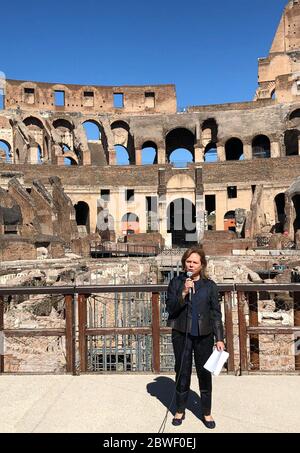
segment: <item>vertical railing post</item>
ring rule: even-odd
[[[0,373],[3,373],[4,371],[4,326],[4,301],[2,296],[0,296],[0,337],[1,335],[0,341]],[[3,349],[2,351],[1,349],[2,347]]]
[[[224,295],[225,320],[226,340],[226,348],[229,354],[228,363],[228,372],[234,372],[234,343],[233,326],[232,307],[231,292],[225,292]]]
[[[160,318],[159,297],[159,293],[152,293],[152,369],[154,373],[160,373]]]
[[[248,300],[249,306],[249,327],[258,327],[258,294],[255,290],[255,292],[251,292],[247,293]],[[259,370],[259,334],[252,334],[249,336],[250,346],[250,356],[251,370]]]
[[[66,372],[72,372],[73,375],[76,375],[76,341],[75,322],[74,299],[74,295],[65,295],[65,302],[66,324]]]
[[[237,295],[238,301],[238,315],[239,333],[239,337],[240,359],[240,374],[248,373],[247,347],[247,329],[245,313],[245,296],[244,292],[238,291]]]
[[[87,320],[87,296],[83,294],[78,294],[78,319],[79,345],[80,367],[80,372],[87,372],[87,338],[86,334]]]
[[[294,292],[294,326],[299,328],[300,324],[300,292],[298,291],[299,292]],[[295,370],[299,371],[300,369],[300,352],[299,348],[300,336],[296,336],[295,341]]]

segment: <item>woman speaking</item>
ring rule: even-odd
[[[212,395],[212,376],[203,366],[211,354],[216,340],[216,347],[219,351],[224,350],[222,316],[218,296],[217,284],[207,277],[207,262],[204,251],[198,245],[188,249],[182,256],[182,267],[185,273],[174,278],[169,282],[166,305],[169,316],[167,325],[172,327],[172,340],[175,358],[176,386],[176,413],[172,421],[173,425],[179,426],[185,418],[185,411],[190,387],[192,368],[192,358],[193,352],[199,384],[202,409],[202,421],[207,428],[213,429],[216,425],[211,415]]]

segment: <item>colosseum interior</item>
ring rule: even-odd
[[[156,283],[175,271],[183,248],[200,242],[211,259],[210,272],[218,282],[263,282],[281,266],[282,273],[277,273],[276,282],[291,282],[291,276],[299,273],[300,226],[300,2],[293,0],[286,4],[268,56],[258,61],[258,84],[253,101],[227,104],[190,106],[182,111],[177,110],[176,89],[175,85],[113,86],[86,86],[57,83],[1,79],[0,91],[0,229],[1,285],[16,285],[35,280],[43,284],[71,281],[72,271],[80,283]],[[127,257],[130,245],[147,256]],[[119,250],[127,252],[121,256],[109,252]]]

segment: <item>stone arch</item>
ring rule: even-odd
[[[116,120],[111,125],[111,129],[113,134],[114,142],[114,146],[121,146],[127,150],[129,158],[129,164],[135,164],[135,152],[134,141],[133,137],[131,133],[129,124],[122,120]]]
[[[298,108],[294,110],[289,114],[288,120],[289,118],[289,121],[296,119],[300,119],[300,108]]]
[[[82,122],[82,126],[84,130],[88,145],[91,155],[91,163],[95,165],[106,165],[109,161],[108,142],[104,127],[101,122],[94,118],[88,117]]]
[[[252,141],[252,157],[253,159],[260,158],[270,158],[271,154],[271,146],[270,139],[265,135],[260,134],[260,135],[255,136]]]
[[[1,138],[0,139],[0,161],[4,161],[10,163],[12,160],[11,150],[12,150],[11,146],[9,142]]]
[[[283,233],[284,231],[284,226],[286,218],[285,209],[285,194],[283,193],[278,193],[274,198],[275,223],[274,227],[272,228],[272,232],[279,233]]]
[[[295,240],[296,242],[296,239],[297,231],[300,230],[300,194],[298,193],[292,197],[292,200],[295,212],[294,217],[293,228]]]
[[[217,146],[216,143],[212,142],[209,142],[206,146],[204,152],[204,161],[209,162],[217,162],[218,160]]]
[[[286,131],[285,130],[284,138],[285,152],[286,156],[300,155],[299,154],[299,137],[300,133],[299,130],[295,129],[290,129]]]
[[[62,144],[62,152],[64,160],[63,159],[63,164],[66,166],[75,165],[79,165],[79,159],[77,155],[70,149],[68,145],[64,144]]]
[[[243,148],[243,143],[240,139],[236,137],[231,137],[233,138],[228,139],[225,144],[225,151],[226,161],[235,160],[242,160],[244,159]]]
[[[121,226],[122,230],[123,235],[132,234],[136,234],[140,232],[139,222],[139,218],[136,214],[131,212],[128,212],[123,215],[121,220],[122,224]]]
[[[157,164],[157,157],[158,159],[157,152],[158,148],[155,142],[149,140],[149,141],[144,142],[142,146],[142,164]]]
[[[215,119],[213,118],[208,118],[202,122],[201,128],[202,134],[201,133],[202,146],[205,147],[211,142],[217,143],[218,139],[218,125]]]
[[[90,209],[88,204],[84,201],[79,201],[74,205],[76,216],[76,221],[79,231],[82,235],[89,234],[90,232]]]
[[[84,127],[86,134],[87,141],[101,141],[103,128],[101,124],[97,121],[94,119],[87,119],[82,122],[82,126]],[[96,129],[92,128],[89,131],[88,128],[85,126],[93,126],[91,125],[95,126]],[[97,139],[96,137],[95,139],[97,133],[98,135]]]
[[[193,163],[195,160],[195,151],[194,147],[195,143],[195,133],[191,132],[188,128],[178,127],[171,130],[167,133],[165,138],[166,148],[166,158],[169,163],[170,161],[170,157],[173,152],[179,150],[186,150],[191,154]]]
[[[67,119],[63,117],[59,117],[59,118],[54,119],[52,123],[55,130],[59,137],[59,143],[68,145],[69,148],[72,149],[74,148],[74,136],[73,138],[74,125],[72,122]]]
[[[236,231],[236,222],[235,211],[231,210],[232,211],[227,211],[224,216],[224,230]]]
[[[45,130],[45,126],[43,122],[40,118],[36,116],[31,115],[24,118],[23,122],[29,131],[30,134],[33,138],[36,143],[36,147],[33,147],[30,151],[30,159],[31,163],[42,163],[42,161],[46,161],[48,158],[48,153],[45,147],[45,139],[46,135]]]
[[[55,118],[52,122],[52,124],[55,129],[62,128],[66,129],[70,131],[73,131],[74,127],[74,125],[72,121],[66,118],[62,117],[57,117],[59,118]]]

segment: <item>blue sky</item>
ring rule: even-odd
[[[32,0],[28,2],[16,0],[1,4],[0,71],[4,72],[7,78],[28,80],[99,85],[136,85],[176,83],[178,107],[240,101],[252,100],[257,84],[257,58],[267,56],[276,29],[287,0],[188,0],[184,2],[175,0],[154,0],[147,2],[134,0],[106,2],[91,0],[80,1],[74,0]]]

